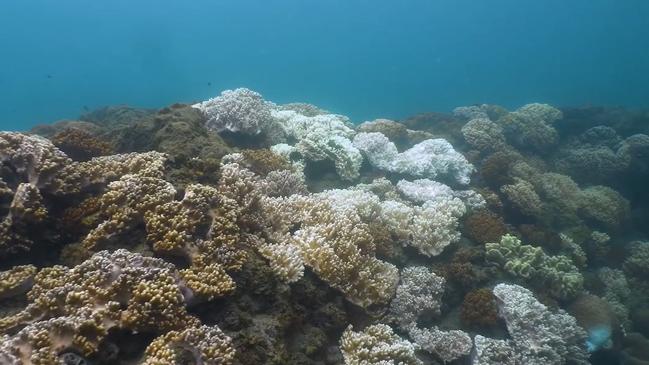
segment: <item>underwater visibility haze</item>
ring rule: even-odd
[[[142,107],[159,107],[181,101],[188,102],[206,99],[221,90],[247,86],[278,102],[308,101],[351,117],[356,123],[380,117],[401,118],[423,111],[449,111],[458,106],[476,103],[495,103],[513,108],[530,102],[544,102],[562,106],[591,105],[646,106],[649,95],[649,32],[649,3],[642,0],[612,1],[608,0],[540,1],[411,0],[407,1],[331,0],[154,1],[4,0],[0,14],[0,121],[4,129],[25,130],[38,123],[78,116],[82,111],[107,105],[126,104]]]
[[[649,5],[646,1],[466,1],[296,1],[70,1],[25,0],[3,2],[0,13],[0,358],[0,365],[643,365],[649,363]]]

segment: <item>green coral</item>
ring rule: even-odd
[[[534,284],[543,285],[553,297],[563,299],[572,297],[581,291],[583,287],[583,277],[570,258],[561,255],[555,256],[547,255],[541,248],[530,245],[524,245],[517,237],[508,234],[503,236],[498,243],[487,243],[485,247],[487,260],[498,265],[510,274]]]

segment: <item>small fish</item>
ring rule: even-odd
[[[212,86],[212,83],[211,82],[207,82],[207,86]]]
[[[51,74],[47,74],[46,76],[48,79],[52,79],[53,76]]]
[[[87,105],[83,105],[83,110],[85,111],[89,111],[89,109]]]

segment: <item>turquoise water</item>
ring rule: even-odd
[[[397,118],[428,110],[445,111],[459,105],[490,102],[514,107],[533,100],[558,105],[599,104],[647,106],[649,95],[649,2],[642,0],[552,0],[542,1],[496,0],[492,1],[444,0],[375,1],[347,0],[218,1],[121,0],[103,1],[4,0],[0,12],[0,129],[26,129],[35,124],[76,117],[85,110],[120,103],[153,108],[174,102],[200,100],[216,95],[223,89],[246,86],[277,102],[307,101],[350,116],[355,121],[384,117]]]

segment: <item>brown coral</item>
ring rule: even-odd
[[[268,149],[247,149],[240,151],[244,159],[244,163],[247,168],[254,173],[263,177],[264,176],[273,171],[290,170],[291,166],[286,158],[275,153]]]
[[[142,365],[162,365],[186,363],[210,365],[225,365],[232,364],[236,352],[232,346],[231,339],[227,336],[217,327],[200,326],[179,331],[172,331],[155,339],[146,350],[146,357]]]
[[[510,184],[514,181],[510,175],[510,171],[513,165],[517,160],[516,154],[510,152],[500,151],[490,155],[483,160],[482,165],[479,170],[480,176],[487,185],[493,188],[498,188],[503,185]]]
[[[112,252],[102,251],[83,263],[71,269],[59,266],[44,269],[35,276],[34,284],[27,297],[30,303],[24,310],[8,317],[0,318],[0,332],[6,333],[12,329],[23,328],[14,336],[8,337],[0,346],[0,358],[18,358],[25,364],[57,363],[53,359],[63,350],[73,350],[86,356],[97,352],[98,346],[111,328],[117,327],[137,331],[164,332],[199,325],[199,321],[187,313],[185,304],[199,297],[185,283],[173,265],[156,258],[145,257],[123,250]]]
[[[86,131],[76,128],[67,128],[54,135],[51,139],[55,146],[56,146],[74,160],[77,161],[86,161],[94,157],[108,155],[113,152],[113,148],[111,144],[96,137]]]
[[[507,233],[507,229],[502,218],[486,210],[479,210],[467,216],[464,223],[464,233],[471,239],[476,242],[483,244],[499,240],[503,235]]]
[[[465,297],[461,307],[460,318],[464,324],[473,327],[491,327],[495,325],[497,321],[497,308],[494,293],[489,289],[485,288],[481,288],[469,292]]]
[[[36,267],[32,265],[24,265],[20,266],[17,266],[7,271],[0,272],[0,299],[14,296],[25,292],[30,289],[35,275],[37,271]]]

